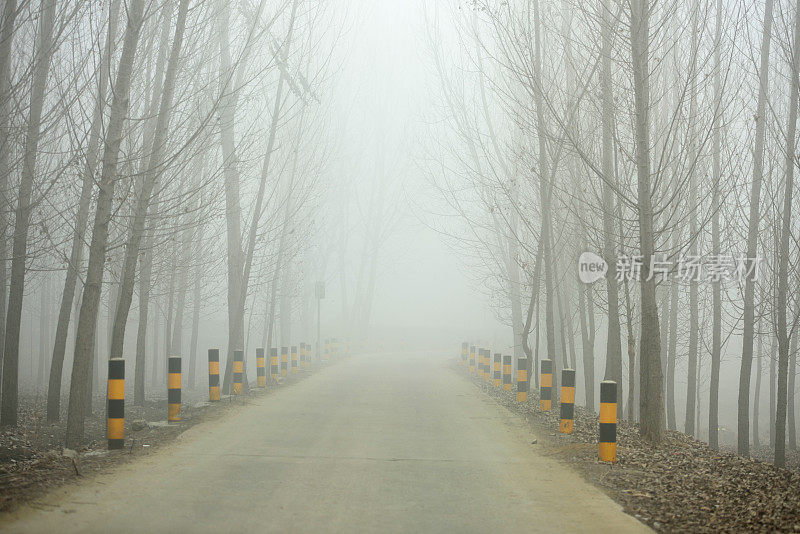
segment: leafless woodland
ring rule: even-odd
[[[89,400],[102,389],[106,358],[125,357],[134,405],[165,390],[167,354],[183,356],[187,389],[205,388],[204,357],[212,331],[223,356],[224,390],[230,388],[233,351],[316,341],[315,283],[326,280],[341,334],[355,339],[373,336],[375,301],[393,235],[424,230],[438,235],[455,268],[467,274],[516,357],[526,356],[533,383],[539,361],[547,356],[560,368],[577,368],[583,404],[595,409],[600,379],[620,383],[619,417],[638,422],[642,437],[657,444],[667,429],[683,431],[719,448],[723,429],[741,456],[768,440],[778,466],[797,448],[796,395],[800,271],[796,190],[800,2],[735,0],[680,1],[463,0],[409,1],[395,9],[415,13],[416,70],[404,71],[408,41],[378,49],[387,59],[371,78],[348,77],[347,58],[365,8],[341,1],[281,0],[3,0],[0,34],[0,343],[2,358],[0,426],[17,426],[20,394],[46,397],[46,419],[55,423],[66,409],[66,448],[79,447]],[[696,257],[733,260],[739,275],[680,279],[679,262]],[[587,250],[600,254],[610,269],[602,281],[589,285],[578,281],[578,256]],[[400,109],[395,96],[424,87],[425,106]],[[356,107],[373,118],[356,139],[347,124]],[[640,277],[617,272],[624,257],[637,258]]]

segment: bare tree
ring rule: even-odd
[[[83,438],[85,405],[85,392],[89,378],[88,372],[96,330],[96,320],[103,281],[109,225],[111,219],[115,185],[118,180],[117,172],[120,146],[130,104],[130,93],[133,65],[143,21],[144,0],[130,0],[127,11],[127,24],[115,82],[113,86],[114,93],[104,147],[102,168],[86,278],[79,317],[70,389],[66,438],[66,447],[73,449],[78,447]]]
[[[757,243],[760,215],[759,207],[763,174],[763,162],[767,97],[769,89],[769,65],[772,25],[773,0],[766,0],[762,36],[759,72],[759,87],[753,157],[753,179],[751,183],[749,217],[747,239],[747,257],[754,262],[758,252]],[[754,319],[755,272],[748,268],[748,272],[754,272],[745,281],[743,316],[743,342],[738,399],[738,452],[742,455],[749,456],[749,423],[750,381],[751,375],[755,317]]]
[[[650,276],[654,252],[654,240],[651,177],[650,173],[649,76],[649,58],[650,0],[631,0],[631,47],[635,100],[635,131],[636,151],[635,156],[638,179],[639,240],[643,266],[641,282],[641,329],[640,356],[641,360],[640,431],[644,438],[657,443],[662,439],[664,428],[659,323],[655,289],[656,285],[655,278]]]
[[[29,227],[32,208],[31,198],[36,176],[36,166],[46,86],[54,45],[54,32],[57,1],[53,0],[42,0],[40,9],[39,36],[34,69],[22,170],[15,216],[10,285],[8,301],[8,315],[6,321],[3,357],[3,368],[2,407],[0,411],[0,426],[11,426],[17,424],[18,394],[18,379],[20,328],[25,288],[25,281]]]
[[[798,86],[798,73],[800,73],[800,3],[795,6],[794,26],[790,59],[791,65],[790,74],[789,110],[785,155],[785,177],[780,248],[778,252],[778,272],[776,302],[777,316],[778,366],[775,444],[775,466],[785,465],[787,398],[790,330],[787,321],[787,306],[789,247],[791,228],[794,172],[796,162],[795,149],[799,91]]]

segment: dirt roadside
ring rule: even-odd
[[[525,419],[539,438],[535,445],[567,464],[622,505],[624,510],[657,531],[668,532],[800,532],[800,473],[795,469],[781,469],[761,460],[743,458],[731,452],[714,451],[704,443],[679,432],[669,431],[664,442],[658,446],[650,445],[639,438],[637,425],[623,421],[617,426],[618,462],[614,465],[600,462],[597,457],[597,415],[575,406],[574,434],[569,435],[559,434],[559,407],[555,403],[550,413],[538,410],[538,392],[529,394],[527,404],[517,403],[515,394],[497,389],[484,380],[469,375],[466,369],[454,362],[454,366],[482,392]]]
[[[66,398],[62,405],[62,415],[58,423],[48,424],[45,420],[45,400],[42,396],[20,395],[20,425],[0,431],[0,512],[14,511],[20,504],[30,502],[48,490],[93,474],[110,470],[120,465],[154,453],[190,428],[200,423],[226,417],[253,401],[270,395],[279,388],[287,387],[336,362],[324,362],[285,379],[278,385],[263,390],[251,385],[247,394],[239,397],[226,396],[221,402],[209,403],[205,391],[183,392],[182,422],[169,424],[166,420],[167,398],[146,401],[145,406],[133,406],[132,399],[126,399],[125,450],[108,451],[106,445],[106,411],[104,395],[97,395],[93,398],[92,413],[85,421],[85,445],[74,454],[63,449],[66,415]]]

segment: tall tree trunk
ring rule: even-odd
[[[199,331],[199,321],[202,291],[201,279],[198,273],[195,279],[193,293],[193,305],[192,324],[190,344],[190,354],[188,374],[188,381],[187,385],[190,390],[194,390],[196,386],[196,376],[197,364],[199,357],[197,352]]]
[[[534,272],[530,281],[531,293],[525,324],[522,329],[522,335],[523,349],[526,355],[527,361],[527,380],[529,385],[533,379],[536,388],[538,388],[538,376],[539,336],[539,315],[541,275],[543,252],[543,244],[540,238],[537,245],[537,251],[535,259]],[[535,343],[533,351],[529,345],[528,339],[532,324],[534,307],[536,311],[536,324]]]
[[[90,417],[93,413],[93,392],[95,385],[94,377],[97,366],[98,352],[98,348],[100,336],[96,334],[90,350],[91,352],[89,360],[88,379],[87,377],[85,392],[85,408],[84,417]],[[99,309],[102,305],[98,303],[98,313],[96,314],[95,325],[95,331],[100,332],[100,316]]]
[[[142,238],[145,232],[145,224],[155,184],[163,171],[163,162],[175,88],[175,82],[182,45],[188,10],[189,0],[180,0],[174,36],[167,67],[148,165],[136,202],[129,237],[125,247],[125,254],[115,316],[113,326],[113,333],[110,354],[122,354],[125,332],[133,294],[136,266],[139,257]]]
[[[274,340],[275,310],[278,293],[278,285],[282,279],[284,267],[284,256],[286,252],[287,230],[289,221],[291,214],[291,202],[287,198],[281,230],[281,233],[278,246],[275,273],[273,274],[269,298],[269,305],[265,335],[267,349],[272,347]]]
[[[628,371],[628,408],[627,419],[632,422],[636,420],[635,410],[636,398],[636,353],[635,340],[633,332],[629,330],[627,337]]]
[[[144,406],[145,399],[146,353],[147,327],[152,279],[152,232],[148,237],[146,246],[147,250],[143,263],[139,283],[139,314],[137,330],[134,385],[134,406]],[[155,358],[155,352],[152,357]]]
[[[795,20],[791,58],[788,125],[787,129],[785,153],[785,183],[778,265],[777,293],[776,297],[778,349],[778,372],[776,408],[775,454],[774,465],[781,467],[785,465],[787,392],[789,353],[789,332],[787,322],[788,266],[793,191],[798,103],[798,76],[800,72],[800,0],[795,7]]]
[[[12,45],[16,17],[18,13],[17,0],[6,0],[3,5],[2,18],[0,29],[0,191],[7,191],[9,179],[9,164],[10,142],[9,138],[11,113],[9,104],[11,96],[10,54]],[[3,351],[5,346],[7,291],[7,242],[9,215],[11,208],[5,195],[0,195],[0,395],[2,395],[2,369]]]
[[[35,386],[36,395],[38,396],[44,383],[45,367],[47,347],[48,329],[47,321],[48,309],[48,281],[44,279],[39,291],[40,295],[39,326],[39,353],[37,371],[37,378]]]
[[[187,228],[183,230],[182,249],[180,257],[179,275],[178,280],[177,295],[177,299],[175,311],[175,318],[172,332],[171,345],[171,355],[183,357],[182,345],[183,329],[183,322],[185,310],[186,296],[188,289],[188,282],[191,248],[191,229]]]
[[[770,447],[775,447],[775,432],[776,410],[776,386],[777,354],[777,338],[773,336],[770,352],[770,356],[769,409],[769,420],[770,424],[769,429]]]
[[[655,277],[649,277],[654,251],[654,240],[650,152],[649,111],[650,106],[649,83],[649,57],[650,9],[649,0],[631,0],[631,45],[634,86],[635,158],[637,173],[637,188],[640,250],[643,265],[641,275],[640,410],[640,433],[645,440],[656,443],[661,441],[664,431],[662,384],[660,357],[660,339]]]
[[[245,307],[259,223],[262,213],[267,181],[271,170],[272,156],[277,137],[278,124],[283,101],[283,87],[287,77],[287,68],[280,71],[278,87],[276,93],[270,130],[266,148],[262,162],[259,185],[242,263],[242,273],[241,282],[238,287],[239,297],[235,300],[238,306],[233,316],[237,338],[229,337],[229,354],[237,347],[233,344],[237,339],[238,347],[242,347],[244,340],[244,323]],[[292,191],[297,170],[298,149],[296,144],[293,151],[293,161],[292,180],[287,188],[286,209],[282,231],[284,242],[289,231],[288,226],[292,209]],[[281,48],[274,53],[280,57],[279,61],[288,64],[288,55],[291,45],[299,0],[293,0],[286,40]],[[232,375],[226,367],[223,390],[227,391],[230,386]],[[304,131],[304,120],[306,108],[300,112],[299,128],[300,132]],[[245,368],[244,387],[248,388]]]
[[[558,326],[559,342],[557,347],[561,349],[560,353],[561,357],[561,365],[565,368],[570,368],[569,356],[565,331],[565,319],[563,309],[563,302],[561,296],[560,285],[556,283],[554,286],[554,298],[557,311]],[[556,368],[560,367],[557,357],[554,361],[554,374],[556,374]]]
[[[164,358],[156,364],[157,369],[160,365],[161,370],[165,371],[171,351],[172,346],[173,316],[175,301],[176,272],[178,268],[177,251],[174,251],[170,271],[167,298],[167,307],[165,319],[164,339],[163,340]],[[166,385],[162,382],[159,386]]]
[[[279,82],[273,109],[272,123],[262,166],[258,191],[244,254],[242,250],[240,223],[241,211],[239,204],[238,171],[229,175],[232,181],[230,185],[226,174],[226,216],[228,232],[229,282],[229,324],[228,361],[223,382],[223,391],[229,391],[232,378],[232,360],[234,350],[244,349],[244,319],[249,280],[256,240],[270,166],[276,135],[282,101],[283,86],[288,68],[280,69]],[[222,67],[224,72],[230,72],[230,56],[228,30],[227,9],[221,25],[220,39],[222,50]],[[280,61],[287,63],[299,0],[293,0],[287,37],[281,48],[274,53],[281,56]],[[235,101],[224,108],[228,115],[222,119],[232,121]],[[237,281],[231,286],[231,267],[236,268]],[[231,129],[222,144],[233,141],[233,133]],[[236,240],[232,246],[230,239]],[[247,382],[245,375],[245,389]]]
[[[281,346],[290,346],[292,343],[292,286],[292,281],[293,271],[291,262],[286,262],[283,270],[282,283],[280,291],[280,342]]]
[[[593,293],[591,287],[587,285],[578,288],[579,298],[580,325],[581,331],[585,400],[584,405],[588,411],[593,412],[594,408],[594,326]],[[584,238],[584,250],[589,249]]]
[[[623,287],[625,306],[625,319],[628,362],[628,387],[627,410],[627,419],[630,421],[636,421],[636,416],[637,380],[636,379],[636,350],[635,337],[633,325],[633,315],[634,313],[630,295],[631,291],[629,280],[626,276],[623,281]],[[617,213],[618,235],[623,236],[623,232],[621,203],[617,203]],[[621,241],[620,248],[620,253],[624,256],[626,251],[623,245],[625,241]]]
[[[84,246],[95,175],[100,147],[100,137],[103,120],[103,113],[107,96],[110,64],[115,41],[120,0],[113,0],[110,9],[106,42],[100,61],[98,92],[88,139],[78,210],[67,269],[56,329],[49,380],[47,404],[47,420],[52,423],[58,421],[60,416],[61,385],[68,333],[78,274],[83,260]]]
[[[152,221],[146,237],[139,281],[139,302],[134,379],[134,405],[143,407],[145,402],[147,351],[146,347],[149,310],[152,287],[154,247],[154,223]],[[162,19],[154,75],[150,74],[150,62],[148,62],[146,81],[152,80],[152,86],[145,114],[148,118],[145,123],[144,130],[145,143],[154,138],[157,116],[158,97],[163,95],[164,70],[167,59],[172,13],[169,9],[162,9]],[[156,386],[158,368],[155,365],[158,359],[158,335],[154,330],[154,339],[152,360],[151,385]],[[152,212],[157,214],[159,203],[159,192],[157,191],[152,200]],[[143,177],[150,159],[145,155],[141,160],[140,173]],[[154,325],[157,329],[157,313],[154,313]],[[143,180],[138,186],[137,192],[141,190]]]
[[[695,435],[699,440],[701,437],[701,411],[702,403],[699,402],[701,389],[701,379],[696,380],[695,397],[698,400],[695,404],[696,409],[695,410]],[[697,377],[702,377],[702,353],[698,353],[696,374],[697,372]]]
[[[622,392],[622,357],[618,283],[616,278],[617,252],[616,235],[614,231],[615,196],[614,189],[616,182],[614,167],[614,110],[612,76],[612,52],[613,44],[611,7],[609,0],[603,0],[601,8],[602,22],[601,28],[602,40],[601,60],[602,120],[602,170],[603,256],[608,266],[606,278],[606,289],[608,304],[608,318],[606,342],[606,360],[604,374],[604,379],[615,381],[618,385],[618,392]],[[622,403],[619,403],[617,417],[622,418]]]
[[[689,189],[689,257],[698,257],[698,184],[696,164],[697,154],[697,146],[695,136],[697,89],[696,90],[697,68],[699,2],[694,2],[692,10],[691,48],[689,62],[689,109],[687,141],[688,145],[688,159],[691,167]],[[699,293],[698,280],[692,278],[689,282],[689,334],[687,392],[685,411],[685,433],[694,436],[699,434],[699,424],[696,424],[696,413],[699,408],[698,403],[698,377],[697,373],[699,345]]]
[[[543,245],[543,260],[545,284],[545,330],[548,357],[557,362],[555,342],[554,307],[555,294],[553,284],[552,259],[552,242],[551,186],[549,182],[550,171],[548,159],[545,114],[541,70],[541,45],[540,12],[539,0],[533,0],[535,35],[534,66],[534,77],[533,84],[536,113],[536,129],[538,144],[538,152],[539,194],[541,205],[542,222],[540,239]],[[554,371],[553,380],[553,392],[557,391],[557,375]]]
[[[540,307],[541,299],[537,299],[536,306],[536,323],[535,346],[533,368],[533,374],[534,384],[537,389],[539,388],[539,363],[540,359],[539,355],[540,345]]]
[[[155,388],[158,384],[159,366],[158,366],[160,350],[159,327],[159,310],[157,304],[153,313],[152,338],[152,355],[151,362],[152,366],[151,377],[151,388]]]
[[[192,325],[190,345],[190,357],[188,375],[188,386],[191,391],[196,387],[196,377],[197,363],[199,359],[197,352],[199,329],[200,310],[201,306],[203,273],[204,266],[202,265],[203,237],[203,223],[198,221],[197,233],[194,241],[197,245],[196,255],[195,259],[196,263],[194,280]]]
[[[103,280],[109,225],[112,214],[113,193],[117,176],[117,169],[124,124],[129,110],[131,77],[136,50],[143,20],[144,0],[130,0],[128,7],[128,20],[114,90],[114,96],[106,137],[100,183],[87,272],[79,316],[74,359],[71,379],[66,436],[66,448],[76,449],[83,439],[85,404],[85,392],[89,376],[88,372],[95,332],[95,325]]]
[[[518,199],[518,187],[515,175],[511,173],[504,153],[501,151],[490,112],[485,87],[485,72],[483,64],[478,26],[477,10],[473,10],[472,18],[475,38],[475,52],[477,56],[479,88],[483,113],[494,152],[502,170],[504,182],[507,184],[509,200],[511,205],[508,218],[509,227],[507,232],[501,232],[496,215],[494,219],[499,240],[502,235],[506,241],[500,246],[508,280],[508,292],[512,314],[513,356],[514,366],[523,352],[522,327],[522,316],[517,233],[518,229],[518,207],[515,203]]]
[[[797,450],[795,410],[795,385],[796,363],[796,357],[798,341],[798,334],[792,334],[790,343],[789,364],[787,396],[788,441],[789,450]]]
[[[759,332],[758,339],[756,365],[756,377],[755,392],[753,401],[752,432],[752,438],[753,446],[757,448],[760,447],[759,428],[759,411],[761,390],[762,372],[762,363],[763,341],[761,334]],[[761,322],[759,319],[759,326]]]
[[[31,199],[36,173],[36,163],[41,131],[41,121],[48,75],[54,46],[53,33],[55,22],[56,0],[42,0],[40,9],[39,34],[30,98],[30,103],[17,205],[15,212],[15,222],[13,240],[10,287],[6,322],[2,380],[2,406],[0,410],[0,426],[13,426],[17,424],[18,413],[18,378],[20,331],[22,315],[27,256],[28,232],[32,207]]]
[[[759,73],[759,90],[757,103],[753,161],[753,178],[751,183],[747,243],[747,258],[756,258],[758,251],[758,238],[760,214],[760,197],[763,175],[763,163],[765,136],[766,107],[769,87],[769,63],[774,0],[766,0],[762,37]],[[738,439],[737,450],[740,455],[749,456],[749,415],[750,385],[753,350],[754,326],[754,310],[755,278],[748,275],[745,280],[743,311],[742,355],[739,380],[737,430]]]
[[[565,293],[566,294],[569,288],[565,288],[565,291],[561,294],[561,299],[563,310],[566,315],[565,322],[567,336],[567,341],[570,355],[569,362],[571,370],[577,369],[577,360],[576,356],[574,328],[571,311],[567,305]]]
[[[716,258],[721,254],[720,233],[720,194],[719,187],[721,179],[721,128],[720,124],[721,102],[721,68],[722,0],[716,0],[716,22],[714,56],[715,69],[714,74],[714,104],[715,119],[713,128],[712,153],[713,190],[712,195],[712,253]],[[709,434],[709,446],[716,451],[719,447],[718,438],[718,420],[719,386],[722,343],[721,326],[722,322],[721,281],[712,281],[713,316],[709,412],[708,422]]]
[[[665,348],[668,347],[670,330],[669,329],[669,317],[671,311],[669,305],[670,297],[668,289],[662,282],[661,291],[660,302],[661,318],[660,316],[661,335],[661,339],[660,337],[661,346]],[[667,381],[668,367],[669,356],[662,358],[662,374],[665,378],[665,382],[664,395],[666,400]],[[668,419],[665,408],[665,427],[668,423]]]
[[[236,98],[235,89],[229,84],[233,71],[229,38],[230,10],[227,2],[220,2],[219,29],[220,57],[220,95],[219,110],[220,134],[223,159],[223,173],[225,182],[226,226],[227,237],[228,289],[227,301],[228,307],[228,354],[224,374],[223,391],[228,392],[232,373],[233,351],[244,342],[237,319],[239,307],[240,287],[242,275],[242,252],[240,182],[234,130]]]
[[[666,370],[666,399],[667,427],[670,430],[677,430],[675,404],[675,374],[677,350],[677,336],[678,330],[677,326],[678,318],[678,284],[673,281],[670,285],[670,308],[669,331],[668,352]],[[676,235],[673,238],[673,245],[677,240]]]

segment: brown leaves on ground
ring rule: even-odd
[[[85,443],[74,459],[65,454],[63,449],[66,415],[66,402],[62,402],[62,417],[58,423],[48,424],[44,417],[45,409],[43,396],[21,395],[19,400],[20,424],[15,427],[0,429],[0,512],[9,511],[21,503],[34,497],[46,489],[50,488],[153,451],[161,444],[171,440],[191,425],[201,421],[210,406],[194,406],[188,401],[182,408],[183,422],[177,425],[152,425],[136,426],[141,429],[135,432],[130,426],[141,421],[157,422],[166,420],[167,408],[166,399],[146,402],[145,406],[133,406],[131,401],[126,403],[126,448],[119,451],[107,451],[105,398],[101,395],[94,396],[92,414],[85,419]],[[231,402],[225,401],[214,412],[227,407]]]
[[[546,454],[551,454],[570,464],[589,480],[602,488],[623,506],[626,512],[659,531],[670,532],[800,532],[800,471],[778,468],[764,461],[741,457],[731,452],[714,451],[704,443],[682,433],[671,431],[667,432],[664,442],[655,446],[644,441],[639,437],[637,425],[624,421],[617,426],[618,462],[613,465],[600,462],[597,457],[598,420],[596,415],[576,405],[573,435],[558,434],[559,409],[556,403],[550,413],[539,411],[537,393],[531,393],[527,404],[516,403],[515,394],[496,389],[482,380],[474,379],[477,385],[504,405],[525,417],[538,433]]]
[[[106,400],[104,395],[94,395],[91,413],[85,420],[84,445],[73,459],[65,455],[64,446],[67,401],[63,399],[61,405],[61,421],[50,425],[45,419],[45,398],[41,395],[19,395],[19,424],[15,427],[0,429],[0,513],[11,510],[21,503],[33,499],[45,490],[152,452],[161,445],[170,441],[195,424],[217,417],[224,417],[228,412],[248,403],[250,397],[270,395],[276,388],[260,390],[251,385],[246,395],[238,397],[226,397],[220,402],[207,404],[207,392],[200,388],[193,391],[183,390],[182,421],[177,424],[167,424],[167,399],[147,400],[144,406],[134,406],[129,397],[125,402],[125,450],[107,451],[106,430]],[[313,368],[286,380],[286,385],[303,379],[317,368]]]

